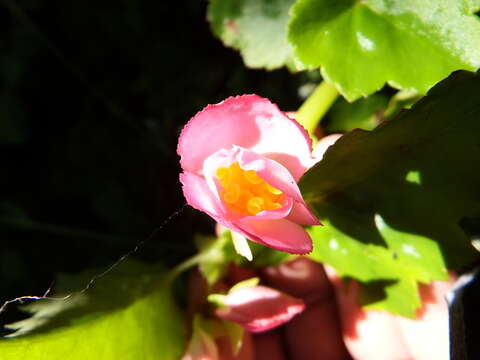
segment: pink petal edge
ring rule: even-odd
[[[213,195],[204,179],[196,174],[186,172],[180,174],[179,178],[182,185],[183,194],[186,199],[188,204],[197,210],[202,211],[214,218],[223,217],[223,215],[219,200],[213,196]]]
[[[313,152],[313,156],[316,162],[322,160],[323,156],[330,146],[334,145],[337,140],[341,137],[343,136],[343,134],[339,134],[335,133],[337,134],[331,134],[320,139],[318,143],[317,143]]]
[[[219,200],[214,197],[203,178],[197,175],[189,173],[180,173],[180,180],[183,185],[183,192],[188,204],[197,210],[205,212],[220,224],[230,229],[239,233],[254,242],[263,243],[262,240],[253,234],[247,232],[238,226],[238,225],[227,218],[220,207]]]
[[[294,203],[291,211],[287,218],[289,220],[300,225],[310,226],[317,225],[322,225],[321,223],[311,210],[310,210],[302,198],[302,202],[298,202],[298,201]]]
[[[303,201],[303,199],[297,184],[291,173],[281,164],[252,151],[242,148],[238,156],[238,161],[241,168],[247,170],[252,170],[256,171],[257,175],[274,187],[284,192],[286,196],[292,197],[294,201]]]
[[[180,134],[177,152],[180,156],[183,170],[199,174],[201,170],[205,159],[220,148],[228,149],[236,145],[261,153],[268,154],[280,162],[285,161],[284,165],[293,167],[291,171],[297,180],[312,163],[312,142],[306,130],[297,122],[280,111],[277,105],[273,104],[267,99],[254,95],[243,95],[235,97],[231,97],[217,104],[209,105],[195,115],[185,126]],[[284,145],[288,143],[288,148]]]
[[[234,224],[244,232],[251,235],[246,237],[254,241],[278,250],[294,254],[304,255],[310,253],[312,250],[312,241],[309,235],[301,226],[286,219],[274,219],[276,220],[250,221],[240,220]]]

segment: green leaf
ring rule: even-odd
[[[404,316],[413,318],[417,310],[421,305],[421,299],[418,293],[418,288],[417,281],[411,277],[404,277],[394,281],[378,281],[362,284],[359,300],[360,304],[367,310],[372,310],[383,311],[387,310]],[[390,310],[395,308],[395,312]]]
[[[246,65],[252,68],[264,68],[271,70],[287,65],[293,70],[299,67],[299,64],[295,64],[291,53],[291,47],[286,39],[287,25],[289,17],[288,12],[295,0],[210,0],[207,16],[210,21],[213,33],[222,40],[224,44],[240,51]]]
[[[216,306],[221,307],[225,306],[225,301],[226,295],[220,294],[209,294],[207,298],[208,301]]]
[[[231,293],[239,290],[244,288],[257,286],[260,282],[260,278],[256,277],[252,277],[254,278],[247,279],[237,283],[229,289],[228,293],[230,294]],[[221,307],[225,306],[225,301],[226,295],[222,294],[214,293],[210,294],[209,294],[207,298],[209,302],[219,307]]]
[[[348,103],[345,99],[341,98],[334,104],[329,113],[330,120],[326,128],[329,133],[337,132],[343,132],[350,131],[356,128],[360,128],[366,130],[371,130],[377,126],[382,120],[382,114],[386,107],[388,102],[388,97],[381,94],[374,94],[368,97],[360,99],[352,103]]]
[[[422,95],[415,91],[411,90],[401,90],[394,95],[390,100],[387,106],[383,115],[385,119],[389,119],[398,113],[401,109],[409,109],[416,102],[421,99]]]
[[[410,316],[414,309],[407,310],[400,306],[399,295],[414,304],[419,302],[416,287],[410,284],[446,278],[446,268],[455,269],[468,264],[478,256],[460,224],[464,219],[480,217],[480,175],[475,164],[480,164],[480,105],[478,101],[480,90],[480,75],[466,72],[457,72],[436,86],[416,104],[393,119],[384,123],[371,132],[356,130],[345,135],[327,150],[323,160],[305,174],[300,183],[303,196],[317,212],[325,226],[312,228],[310,232],[315,242],[312,258],[331,264],[343,276],[349,276],[364,282],[391,280],[385,287],[387,297],[371,306]]]
[[[278,265],[282,263],[290,260],[296,256],[288,253],[273,249],[264,245],[260,244],[250,241],[249,244],[253,254],[253,267],[274,266]]]
[[[18,330],[14,337],[0,341],[0,358],[4,360],[15,359],[57,360],[72,359],[133,359],[178,359],[184,350],[183,319],[172,298],[169,287],[164,282],[164,269],[159,266],[150,266],[129,262],[120,265],[93,283],[87,291],[76,293],[65,300],[43,300],[32,303],[26,309],[33,314],[31,318],[10,325]],[[63,284],[60,289],[82,288],[96,272],[88,272],[78,276],[63,276],[60,280]]]
[[[231,288],[229,291],[229,293],[236,291],[237,291],[240,289],[257,286],[260,282],[260,278],[256,277],[255,277],[239,282],[232,287]]]
[[[212,285],[225,275],[230,261],[238,260],[239,256],[235,252],[231,238],[230,231],[224,231],[218,238],[214,237],[198,236],[194,239],[199,250],[200,255],[202,259],[199,264],[199,269],[209,285]]]
[[[343,95],[351,101],[379,90],[386,83],[400,89],[413,89],[424,94],[429,88],[456,69],[475,70],[480,66],[480,21],[474,13],[479,3],[466,0],[359,0],[299,0],[292,8],[292,18],[289,24],[288,37],[299,60],[309,67],[321,67],[322,75],[336,86]]]

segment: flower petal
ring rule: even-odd
[[[282,208],[274,210],[268,210],[262,211],[254,216],[245,216],[229,212],[228,208],[219,200],[219,205],[227,218],[232,220],[240,218],[262,220],[279,219],[284,218],[289,215],[293,205],[293,200],[288,196],[292,195],[297,199],[303,201],[299,190],[290,173],[281,165],[274,161],[240,147],[235,146],[230,150],[222,149],[209,156],[204,162],[203,173],[208,186],[216,198],[220,199],[219,192],[219,184],[215,176],[216,170],[221,167],[229,167],[233,162],[238,161],[241,167],[245,170],[250,170],[263,169],[269,178],[275,177],[274,181],[279,186],[276,186],[269,182],[272,185],[285,192],[287,196],[285,200]],[[251,164],[252,161],[257,163]],[[291,184],[293,182],[293,189]]]
[[[284,201],[285,205],[282,208],[273,210],[265,210],[258,213],[256,215],[243,217],[242,220],[254,220],[256,221],[265,220],[282,219],[288,216],[290,214],[294,201],[290,198],[286,198]]]
[[[286,219],[278,219],[274,220],[267,220],[261,221],[249,220],[251,221],[240,220],[235,224],[247,234],[246,237],[253,241],[258,242],[278,250],[294,254],[306,254],[312,251],[312,242],[310,237],[307,233],[301,226]],[[248,236],[248,234],[252,234],[254,236]]]
[[[274,289],[263,286],[255,286],[251,287],[243,287],[231,292],[225,296],[225,303],[226,307],[216,309],[216,315],[225,320],[232,321],[237,323],[249,331],[254,332],[259,332],[266,331],[283,324],[299,313],[303,311],[305,307],[303,301],[282,293]]]
[[[238,233],[232,230],[231,235],[233,244],[236,252],[240,255],[244,257],[248,260],[251,261],[253,260],[253,256],[247,240],[243,235]]]
[[[203,175],[210,190],[217,199],[218,199],[220,206],[225,214],[227,214],[228,210],[220,200],[219,189],[219,184],[217,180],[215,175],[217,170],[222,167],[229,167],[236,159],[238,155],[239,149],[221,149],[210,156],[204,161],[202,171]]]
[[[280,189],[289,197],[293,199],[292,209],[288,215],[288,219],[298,224],[305,225],[320,225],[320,222],[307,206],[303,198],[295,180],[287,170],[282,165],[275,161],[246,149],[242,149],[238,156],[240,166],[246,170],[255,170],[259,176],[276,188]]]
[[[253,241],[261,243],[261,240],[254,235],[246,232],[240,228],[225,214],[224,214],[219,202],[211,192],[205,180],[201,177],[197,175],[189,173],[182,173],[180,176],[180,180],[183,185],[183,192],[188,204],[198,210],[205,212],[220,224],[236,232]]]
[[[202,211],[215,218],[221,217],[223,216],[219,200],[213,195],[206,182],[202,177],[191,173],[180,173],[180,182],[183,184],[182,189],[188,204],[198,210]]]
[[[307,206],[303,200],[299,203],[298,201],[294,203],[291,211],[287,218],[289,220],[295,223],[308,226],[315,225],[321,225],[320,221],[317,218]]]
[[[244,95],[229,98],[218,104],[208,106],[194,116],[183,129],[180,136],[177,152],[181,157],[181,165],[183,170],[199,174],[203,167],[203,161],[209,156],[220,149],[230,149],[234,145],[243,147],[275,159],[289,169],[296,180],[312,165],[312,148],[311,141],[305,129],[298,123],[287,116],[268,100],[255,95]]]
[[[277,162],[252,151],[245,149],[241,149],[238,156],[238,161],[241,168],[245,170],[252,170],[256,171],[257,175],[274,187],[284,192],[286,196],[290,197],[297,201],[303,201],[299,188],[293,176],[284,166]]]

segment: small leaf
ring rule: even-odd
[[[182,316],[174,303],[169,289],[163,280],[165,271],[159,266],[149,266],[131,262],[124,262],[110,272],[100,278],[86,291],[74,294],[66,300],[45,300],[34,302],[25,308],[33,314],[31,318],[12,324],[17,330],[13,338],[0,341],[0,358],[4,360],[15,359],[57,360],[72,359],[133,359],[178,359],[183,351],[185,342]],[[99,270],[87,272],[79,276],[63,276],[61,289],[71,289],[75,286],[85,286],[94,274],[98,274]]]
[[[209,296],[208,294],[207,300],[211,303],[219,307],[221,307],[225,306],[225,295],[219,294],[210,294]]]
[[[258,277],[254,277],[240,282],[234,285],[229,291],[229,293],[236,291],[243,288],[252,287],[256,286],[259,284],[260,280]]]
[[[225,44],[240,51],[246,65],[253,68],[264,68],[271,70],[287,65],[293,70],[301,66],[294,62],[291,52],[291,48],[286,38],[287,24],[289,18],[288,11],[295,0],[210,0],[207,17],[211,23],[212,30]]]
[[[352,103],[348,103],[345,99],[341,98],[334,104],[329,113],[330,120],[326,128],[329,133],[350,131],[356,128],[367,130],[372,130],[380,123],[382,119],[381,115],[387,106],[388,101],[388,97],[382,94],[374,94],[366,98],[359,99]]]
[[[254,277],[240,282],[231,287],[228,293],[230,294],[231,293],[243,288],[252,287],[256,286],[259,284],[260,280],[258,277]],[[209,295],[208,296],[208,301],[215,305],[219,307],[221,307],[225,306],[225,300],[227,295],[226,295],[214,293]]]
[[[338,1],[334,0],[298,0],[292,8],[292,18],[289,24],[288,37],[296,55],[301,62],[310,67],[320,67],[324,77],[337,86],[338,90],[350,101],[375,92],[383,87],[386,82],[399,89],[413,89],[423,94],[432,86],[456,69],[475,70],[480,66],[480,21],[474,13],[478,7],[476,2],[464,0],[365,0],[361,1],[351,0]]]
[[[199,268],[202,274],[206,279],[209,285],[213,284],[223,277],[228,269],[230,262],[243,266],[252,266],[252,263],[236,253],[232,241],[231,231],[227,229],[217,237],[196,236],[195,241],[202,259],[199,264]],[[253,254],[253,263],[256,267],[263,266],[276,265],[293,257],[293,255],[287,253],[272,249],[263,245],[248,241]]]
[[[285,252],[273,249],[264,245],[253,242],[250,242],[250,247],[253,253],[253,261],[254,267],[269,266],[274,266],[278,265],[283,262],[288,261],[296,256]]]
[[[416,102],[421,99],[422,95],[415,91],[411,90],[401,90],[391,98],[385,110],[384,115],[384,119],[390,119],[395,115],[402,109],[409,109]]]
[[[223,277],[228,268],[229,262],[234,260],[239,257],[235,252],[232,243],[230,231],[225,231],[217,238],[213,237],[197,236],[195,239],[199,251],[202,256],[202,260],[199,265],[199,269],[207,281],[209,285],[212,285],[222,277]]]

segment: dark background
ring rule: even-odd
[[[148,236],[185,203],[178,179],[179,167],[176,151],[177,136],[183,124],[206,104],[218,102],[231,95],[254,93],[268,97],[286,111],[299,107],[298,89],[308,75],[293,75],[284,70],[272,72],[246,69],[238,53],[225,47],[211,34],[206,18],[206,1],[146,1],[119,0],[84,1],[0,0],[0,302],[22,295],[42,295],[59,272],[77,272],[87,268],[109,265]],[[205,216],[187,207],[158,231],[135,256],[147,261],[175,264],[193,253],[192,237],[194,233],[212,231],[212,222]],[[0,318],[2,325],[19,317],[18,313],[12,305]]]

